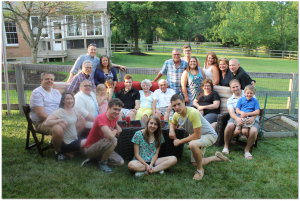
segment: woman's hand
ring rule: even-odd
[[[202,111],[206,108],[203,106],[199,106],[196,108],[200,111]]]

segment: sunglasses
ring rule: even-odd
[[[98,46],[94,43],[90,43],[92,44],[89,44],[89,46],[93,46],[97,47]]]

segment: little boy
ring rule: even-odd
[[[247,118],[252,116],[256,116],[259,115],[260,111],[260,107],[257,99],[252,97],[255,95],[255,87],[254,87],[251,85],[247,85],[244,90],[245,97],[240,98],[236,106],[236,112],[239,117],[244,118],[244,122],[246,122]],[[234,132],[234,135],[236,135],[240,133],[242,128],[242,133],[248,135],[249,130],[253,125],[255,121],[254,120],[252,124],[245,124],[241,127],[242,126],[236,126],[236,128]],[[235,125],[237,125],[237,123],[235,120]]]

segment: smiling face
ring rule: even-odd
[[[91,44],[88,48],[88,54],[92,57],[96,56],[97,48],[95,46],[91,46]]]
[[[177,112],[179,114],[181,114],[182,113],[184,108],[185,108],[185,103],[183,102],[179,99],[176,100],[171,102],[171,104],[172,106],[176,113]]]
[[[85,82],[84,83],[80,88],[81,91],[87,95],[89,95],[92,90],[92,85],[88,82],[87,81]]]
[[[238,63],[234,60],[230,60],[229,63],[229,68],[231,72],[232,72],[235,76],[240,66],[240,64],[236,64]]]
[[[54,79],[54,75],[50,74],[44,74],[43,78],[41,80],[41,84],[43,88],[47,91],[51,91],[51,89],[53,86]]]
[[[90,75],[92,71],[92,63],[85,63],[85,66],[82,66],[82,72],[87,75]]]
[[[211,84],[209,83],[205,83],[202,88],[206,93],[210,93],[212,90]]]
[[[195,58],[191,58],[189,61],[189,65],[191,69],[196,69],[197,67],[197,60]]]
[[[180,62],[181,52],[179,51],[173,50],[172,53],[173,62],[175,63],[179,63]]]
[[[186,57],[190,57],[191,55],[191,50],[188,46],[188,48],[185,48],[183,51],[183,52]]]
[[[119,115],[122,107],[121,106],[113,105],[112,107],[108,107],[107,112],[107,114],[106,114],[109,119],[111,120],[117,118]]]
[[[102,64],[104,68],[107,68],[108,64],[108,58],[107,57],[103,57],[101,60]]]
[[[212,55],[208,55],[207,61],[208,63],[208,65],[213,65],[214,63],[214,59]]]
[[[64,101],[63,99],[64,107],[67,108],[72,108],[74,104],[74,97],[73,99],[72,95],[68,94],[66,94]]]
[[[157,130],[158,126],[157,121],[156,123],[155,119],[151,118],[148,123],[147,127],[149,132],[152,133],[153,133]]]
[[[226,72],[228,68],[228,65],[225,63],[227,62],[221,61],[220,60],[219,65],[220,70]]]
[[[231,90],[235,95],[239,95],[241,92],[241,85],[237,82],[233,82],[230,84],[230,88]]]
[[[132,81],[133,83],[132,79],[125,79],[125,88],[126,90],[130,90],[132,87]]]
[[[148,92],[150,88],[150,85],[146,83],[143,83],[142,87],[143,91]]]
[[[167,82],[161,82],[160,84],[159,82],[159,87],[163,93],[166,93],[168,85]]]
[[[252,90],[248,89],[247,91],[244,91],[245,96],[247,100],[250,100],[255,94]]]

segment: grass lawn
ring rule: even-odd
[[[272,139],[266,138],[258,142],[258,147],[253,150],[253,160],[247,160],[242,156],[243,148],[235,145],[230,146],[230,158],[233,162],[215,162],[204,166],[205,174],[202,181],[193,181],[192,177],[196,168],[190,165],[190,151],[185,146],[183,155],[175,166],[166,171],[164,175],[155,174],[140,178],[135,178],[133,173],[128,170],[127,165],[129,161],[125,160],[125,165],[121,167],[113,167],[114,174],[109,175],[97,170],[95,166],[81,168],[80,164],[86,159],[82,154],[64,163],[55,162],[53,149],[46,151],[44,158],[40,157],[36,148],[25,150],[26,129],[27,125],[24,115],[2,116],[2,198],[103,198],[121,198],[126,199],[141,198],[163,198],[167,199],[186,198],[205,198],[209,199],[216,198],[235,198],[244,199],[273,198],[298,199],[298,137]],[[222,147],[212,147],[207,148],[206,156],[212,156],[217,150],[221,151]]]

